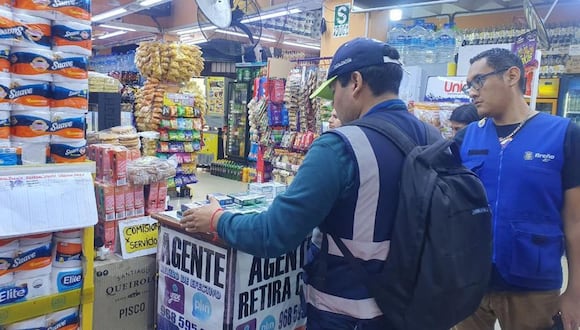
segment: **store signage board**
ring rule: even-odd
[[[119,239],[118,241],[121,246],[121,254],[124,259],[128,259],[157,253],[158,237],[158,231],[159,225],[157,221],[148,216],[128,220],[123,220],[118,222],[119,234]]]
[[[71,172],[69,173],[53,173],[22,175],[0,176],[0,213],[1,217],[0,236],[13,236],[94,226],[97,222],[97,210],[92,175],[88,172]]]
[[[349,35],[350,19],[350,4],[345,4],[335,5],[334,16],[333,38],[345,37]]]
[[[277,258],[267,259],[260,258],[238,251],[236,261],[233,321],[233,330],[258,329],[269,329],[286,330],[305,329],[306,319],[306,312],[305,307],[301,302],[301,294],[303,286],[302,275],[302,267],[305,262],[307,246],[306,240],[296,250]]]
[[[462,89],[465,84],[465,77],[429,77],[428,79],[426,91],[424,100],[428,102],[442,102],[465,103],[471,102],[469,96],[463,93]]]
[[[163,330],[175,329],[208,330],[223,329],[225,316],[225,309],[228,304],[226,293],[229,285],[226,274],[229,262],[231,257],[228,250],[168,228],[163,226],[159,229],[158,260],[159,271],[158,290],[158,329]]]

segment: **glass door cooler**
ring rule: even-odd
[[[580,75],[565,75],[560,78],[560,91],[558,101],[558,115],[563,116],[569,118],[576,123],[580,125]]]

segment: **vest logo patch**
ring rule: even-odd
[[[546,163],[555,160],[555,155],[553,155],[549,153],[544,153],[546,154],[535,152],[537,153],[535,153],[531,151],[526,151],[524,154],[524,160],[529,161],[531,161],[535,159],[541,160],[541,161]]]

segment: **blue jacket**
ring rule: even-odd
[[[561,176],[564,160],[564,138],[570,120],[540,113],[529,121],[515,136],[513,140],[504,148],[500,146],[495,126],[492,120],[471,124],[467,129],[461,148],[462,159],[466,167],[472,169],[478,174],[484,185],[493,211],[494,235],[494,272],[500,275],[492,278],[491,289],[496,290],[510,289],[519,290],[556,290],[561,288],[562,282],[561,258],[564,250],[563,228],[561,211],[563,207],[563,192]]]
[[[219,219],[218,232],[223,239],[237,249],[263,257],[274,257],[293,249],[314,229],[313,240],[309,254],[309,265],[315,264],[319,258],[323,232],[329,232],[342,239],[355,255],[365,260],[365,266],[369,272],[379,272],[388,253],[392,224],[398,201],[398,186],[403,156],[394,145],[374,131],[351,126],[346,126],[329,134],[325,134],[314,142],[293,182],[284,194],[275,199],[268,211],[254,215],[235,215],[226,213]],[[308,302],[308,329],[352,329],[357,325],[370,329],[381,329],[380,320],[382,314],[363,283],[358,282],[331,238],[328,242],[327,267],[322,275],[316,267],[308,272],[305,294]],[[378,104],[365,115],[375,118],[389,120],[400,127],[418,142],[425,142],[424,125],[408,112],[404,103],[398,99]],[[325,277],[324,285],[315,284],[311,279],[318,276]]]

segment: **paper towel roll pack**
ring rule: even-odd
[[[53,45],[52,49],[56,52],[61,52],[79,54],[89,56],[92,54],[92,43],[91,38],[92,32],[91,25],[73,22],[60,21],[62,22],[55,22],[52,27]]]
[[[0,111],[0,141],[2,142],[6,142],[10,140],[10,112],[8,111]]]
[[[28,330],[32,329],[36,330],[41,329],[47,329],[48,324],[47,323],[46,316],[42,316],[40,317],[39,317],[8,325],[5,328],[5,330]]]
[[[12,148],[16,148],[16,158],[17,162],[19,156],[21,165],[45,164],[49,161],[50,157],[50,151],[48,142],[20,142],[17,138],[11,137],[11,144]]]
[[[82,80],[78,82],[57,82],[52,84],[52,88],[51,111],[88,111],[88,80]]]
[[[4,78],[0,77],[0,111],[9,111],[12,109],[11,104],[10,95],[11,83],[11,79],[9,78]]]
[[[82,266],[82,240],[79,238],[62,238],[56,237],[55,240],[53,250],[53,258],[52,263],[53,267],[64,267],[62,268],[78,267]]]
[[[20,79],[12,79],[11,88],[9,94],[9,98],[13,104],[11,106],[13,111],[28,110],[44,110],[49,109],[50,105],[51,91],[49,83],[40,81]]]
[[[53,52],[50,50],[37,48],[21,47],[12,47],[10,55],[11,69],[12,77],[15,78],[37,80],[49,82],[52,81],[52,75],[50,69],[53,64]]]
[[[86,160],[87,142],[86,140],[69,140],[68,142],[63,139],[53,138],[50,145],[50,156],[53,162],[58,163],[66,163],[83,162]]]
[[[22,28],[17,25],[19,24],[13,21],[13,14],[10,8],[0,7],[0,44],[9,46],[13,44],[16,35],[22,32]]]
[[[54,54],[54,61],[51,69],[53,76],[53,82],[64,82],[75,83],[79,82],[84,83],[84,79],[88,81],[88,61],[85,56],[77,54],[63,53],[58,52]]]
[[[30,271],[37,271],[37,274],[50,274],[52,263],[52,242],[45,243],[42,243],[25,246],[21,246],[18,254],[13,261],[13,268],[15,272]]]
[[[91,11],[91,2],[88,0],[51,0],[51,6],[54,11],[54,16],[56,21],[64,20],[65,21],[69,21],[72,19],[77,20],[83,22],[90,23],[91,17],[90,13]]]
[[[0,78],[6,78],[10,79],[11,78],[10,71],[10,62],[9,58],[10,50],[10,46],[6,45],[1,45],[0,43]]]
[[[3,288],[7,287],[14,286],[14,274],[10,272],[3,275],[0,275],[0,289]]]
[[[12,111],[10,120],[11,124],[11,135],[16,138],[20,139],[19,142],[48,142],[50,139],[51,115],[49,110],[34,110],[30,111]]]
[[[10,250],[0,251],[0,277],[13,272],[13,263],[14,259],[17,255],[18,251],[17,249],[12,249],[14,250]]]
[[[74,112],[56,111],[58,112],[51,112],[51,124],[50,131],[53,141],[58,142],[60,138],[80,140],[84,140],[85,128],[85,116],[83,112],[76,111]]]
[[[0,239],[0,252],[8,250],[11,250],[18,249],[20,245],[19,239],[17,238],[8,238],[6,239]]]
[[[67,309],[46,315],[46,321],[48,329],[77,330],[80,326],[79,308],[77,307]]]
[[[54,12],[50,6],[50,0],[14,0],[13,7],[14,13],[19,13],[31,15],[48,19],[54,19]]]
[[[48,19],[20,13],[15,13],[13,16],[13,21],[17,22],[23,29],[22,34],[16,37],[16,42],[14,42],[14,46],[21,47],[30,47],[35,48],[50,49],[52,44],[51,35],[51,21]]]
[[[56,232],[54,234],[55,237],[62,238],[81,238],[82,236],[82,229],[73,229],[71,230],[67,230]]]
[[[16,287],[26,287],[28,291],[27,299],[37,298],[50,295],[52,293],[51,276],[51,267],[47,267],[50,268],[47,273],[42,270],[21,271],[14,273],[14,281]]]
[[[52,288],[54,293],[61,293],[81,288],[83,281],[83,271],[82,267],[60,268],[55,267],[52,271],[51,278],[51,282]]]

